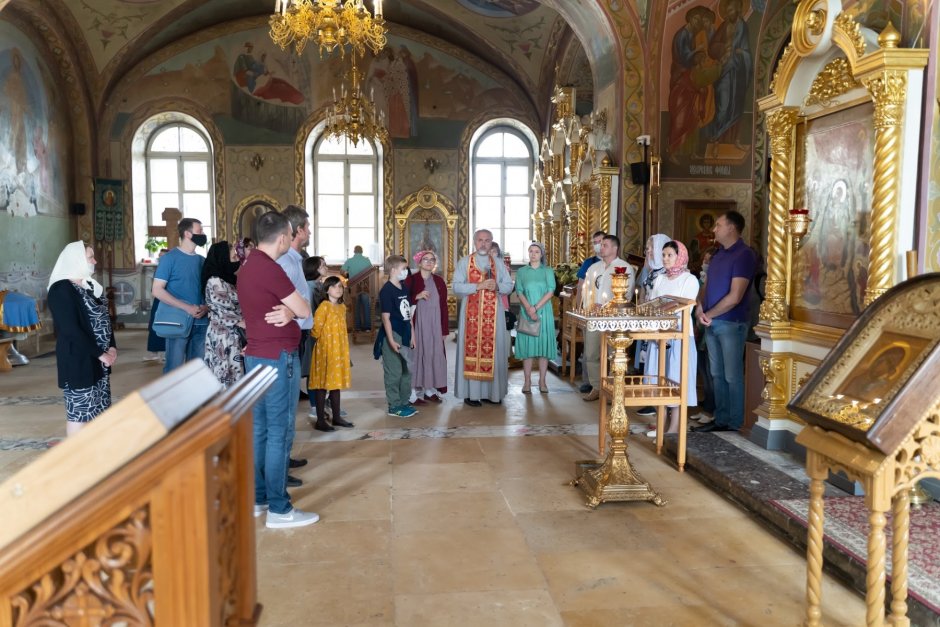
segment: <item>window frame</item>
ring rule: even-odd
[[[508,167],[527,166],[527,187],[528,209],[526,213],[527,237],[531,241],[533,229],[532,218],[535,200],[534,193],[529,184],[532,178],[536,164],[534,151],[528,138],[518,129],[506,124],[497,124],[485,130],[473,143],[469,160],[471,187],[470,225],[472,233],[481,228],[492,230],[494,240],[500,243],[503,255],[510,254],[512,264],[525,264],[528,258],[520,251],[515,251],[508,248],[505,236],[506,230],[522,230],[517,227],[506,227],[507,198],[518,198],[522,195],[507,193]],[[498,164],[501,168],[500,177],[501,181],[500,194],[500,222],[499,226],[477,224],[477,199],[483,197],[493,198],[497,196],[483,196],[477,193],[481,182],[476,174],[477,164]],[[529,157],[478,157],[479,149],[489,138],[497,134],[508,134],[517,138],[526,148]]]
[[[371,149],[372,155],[349,154],[348,142],[344,154],[321,154],[320,149],[323,143],[331,139],[322,131],[312,143],[309,158],[312,169],[312,204],[313,208],[312,221],[312,233],[308,246],[308,253],[311,249],[316,254],[322,254],[323,249],[320,243],[321,228],[337,229],[341,227],[321,227],[320,212],[320,202],[319,163],[324,162],[343,163],[343,195],[345,211],[343,217],[344,257],[326,257],[327,263],[342,263],[352,255],[352,248],[356,245],[366,246],[377,241],[381,246],[382,222],[384,218],[381,209],[383,205],[380,170],[383,166],[380,149],[376,142],[367,138],[360,138],[359,142],[366,141]],[[371,194],[350,192],[351,165],[367,164],[372,166],[372,191],[374,224],[372,239],[368,242],[350,242],[350,196],[367,196]]]
[[[151,226],[164,227],[164,222],[154,222],[153,193],[177,194],[177,208],[183,213],[183,217],[192,217],[186,215],[184,195],[188,193],[197,194],[209,193],[208,206],[210,219],[209,223],[201,222],[211,241],[218,237],[217,218],[215,209],[216,193],[214,182],[214,155],[212,142],[208,136],[198,128],[183,121],[171,121],[154,129],[147,138],[143,155],[146,192],[147,216],[148,233]],[[152,147],[156,139],[171,128],[186,128],[197,134],[207,147],[206,152],[188,152],[180,150],[175,152],[154,151]],[[151,170],[152,172],[151,160],[175,159],[177,163],[177,192],[156,192],[152,190]],[[207,182],[207,190],[185,190],[185,163],[204,163],[206,168]]]

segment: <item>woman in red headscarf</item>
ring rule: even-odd
[[[662,247],[662,259],[665,272],[657,276],[649,293],[650,299],[662,296],[673,296],[692,300],[696,300],[699,290],[699,280],[688,271],[689,256],[685,245],[677,241],[669,241]],[[676,341],[667,342],[665,376],[673,381],[681,381],[681,344]],[[698,405],[695,385],[697,368],[697,350],[689,350],[688,372],[685,381],[687,388],[687,405],[692,406]],[[658,342],[650,342],[649,348],[647,373],[658,373]],[[668,433],[678,433],[679,415],[678,406],[670,406]],[[689,324],[687,346],[694,346],[694,326]],[[654,429],[646,434],[651,437],[655,437],[656,433]]]
[[[447,367],[444,340],[449,334],[446,282],[434,272],[438,262],[436,252],[429,250],[417,252],[413,257],[419,271],[412,274],[405,280],[404,285],[409,294],[409,299],[416,307],[413,317],[415,349],[413,361],[409,368],[412,373],[412,404],[421,405],[431,402],[440,403],[441,397],[447,390]]]

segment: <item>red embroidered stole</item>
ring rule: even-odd
[[[496,344],[498,297],[497,291],[481,290],[467,297],[464,313],[465,321],[464,346],[464,377],[469,380],[492,381],[494,377],[494,368]],[[479,283],[488,278],[487,273],[478,268],[475,261],[476,253],[472,253],[469,258],[468,281],[472,283]],[[490,268],[495,278],[496,274],[495,260],[490,256]]]

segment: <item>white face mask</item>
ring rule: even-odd
[[[86,265],[88,265],[88,270],[89,274],[93,276],[95,272],[95,265],[90,263]]]
[[[595,254],[599,254],[600,253],[601,245],[600,243],[597,243],[593,244],[593,249]]]
[[[709,266],[709,264],[703,264],[702,267],[702,273],[707,273]]]
[[[407,270],[402,270],[398,273],[397,277],[399,281],[403,281],[407,278],[408,274]]]

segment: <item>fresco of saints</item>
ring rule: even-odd
[[[254,97],[264,100],[277,100],[286,103],[298,105],[304,102],[304,95],[287,81],[273,75],[266,65],[266,53],[262,53],[259,60],[253,54],[253,44],[249,41],[244,44],[244,51],[236,60],[233,71],[233,77],[236,83]]]

